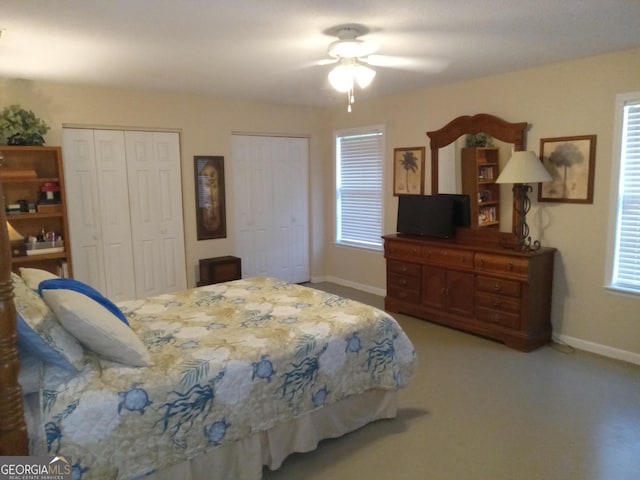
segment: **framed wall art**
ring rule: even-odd
[[[197,240],[213,239],[226,237],[225,185],[224,172],[224,156],[194,156],[195,189],[196,197]]]
[[[393,195],[408,194],[418,194],[420,195],[424,193],[425,147],[413,147],[409,148],[395,148],[394,153],[393,166],[394,170],[393,189]]]
[[[580,136],[549,138],[543,138],[540,142],[540,158],[552,178],[552,181],[539,184],[538,193],[538,201],[548,202],[582,203],[593,204],[596,139],[596,135],[585,135]]]

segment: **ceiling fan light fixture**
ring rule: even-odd
[[[353,73],[357,83],[363,89],[369,86],[373,80],[377,72],[370,68],[363,65],[358,64],[353,67]]]
[[[333,88],[339,92],[348,92],[353,89],[353,83],[354,77],[352,71],[352,67],[349,65],[338,65],[330,71],[328,75],[328,79]]]
[[[356,38],[360,33],[358,29],[348,27],[341,29],[338,33],[339,40],[332,42],[329,46],[328,51],[330,56],[340,63],[330,71],[328,75],[329,82],[334,89],[339,92],[347,93],[348,101],[348,112],[351,112],[351,105],[355,102],[354,89],[356,84],[363,89],[369,86],[377,73],[373,70],[362,63],[367,61],[366,57],[377,51],[377,46],[373,43],[360,40]]]

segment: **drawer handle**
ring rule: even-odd
[[[479,262],[481,267],[483,267],[485,265],[485,261],[484,258],[480,258],[480,261]]]
[[[406,298],[407,295],[406,292],[402,291],[401,293],[400,291],[398,296],[401,298]]]
[[[492,317],[492,322],[495,323],[499,323],[500,318],[499,314],[495,314],[495,312]]]
[[[407,267],[405,266],[403,266],[402,269],[403,272],[407,272]]]
[[[418,253],[418,249],[417,248],[413,248],[412,250],[413,254],[417,254]]]
[[[513,271],[514,267],[514,266],[513,262],[509,262],[508,267],[509,271]]]
[[[403,279],[400,281],[401,285],[406,286],[408,282],[407,281],[406,279]]]
[[[496,282],[493,287],[493,290],[497,292],[501,291],[503,287],[502,283]]]
[[[502,301],[501,301],[498,299],[494,299],[493,302],[493,306],[496,307],[500,307],[502,305]]]

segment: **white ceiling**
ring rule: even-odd
[[[356,99],[379,96],[640,46],[640,0],[395,0],[391,1],[349,0],[3,0],[0,9],[0,77],[183,92],[218,96],[237,97],[289,104],[316,105],[347,103],[344,94],[332,92],[325,77],[332,66],[318,66],[316,62],[327,57],[327,44],[336,39],[326,33],[344,24],[360,24],[370,31],[362,38],[376,42],[382,55],[409,57],[412,69],[376,68],[378,74],[368,90],[356,93]]]

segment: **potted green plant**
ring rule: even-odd
[[[10,105],[2,110],[0,114],[0,140],[3,144],[14,145],[44,145],[44,139],[43,135],[49,130],[49,126],[42,120],[35,116],[32,111],[24,109],[19,105]]]

